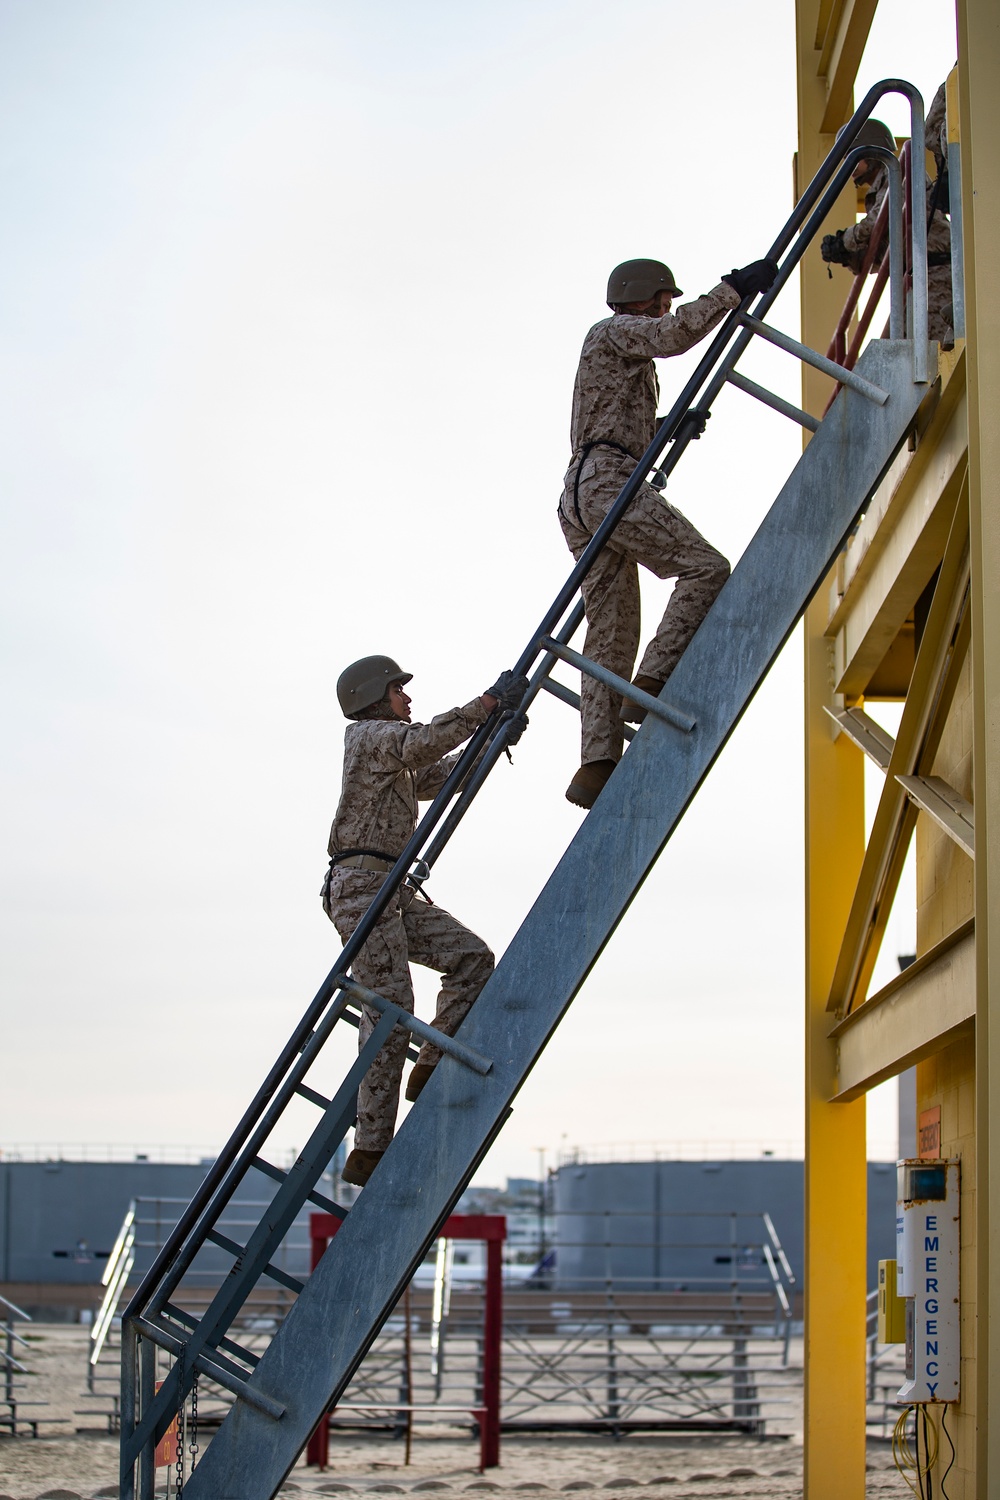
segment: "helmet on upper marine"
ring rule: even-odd
[[[390,686],[395,683],[402,685],[411,680],[413,675],[402,670],[396,661],[388,656],[376,655],[360,659],[349,665],[340,675],[337,685],[337,695],[342,710],[348,718],[381,701]]]

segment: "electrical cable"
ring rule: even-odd
[[[945,1486],[945,1482],[956,1460],[957,1455],[955,1447],[947,1428],[946,1421],[948,1407],[946,1403],[942,1406],[941,1423],[941,1429],[948,1442],[951,1453],[951,1459],[941,1479],[940,1487],[943,1500],[949,1500]]]
[[[923,1404],[912,1404],[904,1408],[894,1425],[892,1441],[892,1454],[895,1465],[917,1500],[932,1500],[932,1486],[931,1471],[938,1458],[937,1428],[930,1422],[930,1431],[934,1434],[933,1452],[929,1444],[926,1408]],[[906,1433],[906,1426],[911,1412],[914,1418],[913,1448]],[[924,1463],[920,1462],[920,1419],[923,1415],[924,1439]],[[928,1489],[924,1484],[925,1477],[928,1481]]]

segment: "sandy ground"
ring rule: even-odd
[[[797,1438],[752,1440],[741,1437],[634,1436],[619,1442],[600,1435],[504,1435],[500,1468],[478,1475],[478,1444],[452,1429],[419,1427],[414,1438],[411,1463],[404,1466],[404,1444],[382,1435],[335,1435],[331,1441],[331,1466],[324,1474],[297,1464],[281,1492],[282,1496],[418,1494],[461,1495],[487,1500],[499,1492],[537,1493],[539,1499],[562,1492],[602,1491],[601,1500],[638,1500],[637,1489],[652,1489],[652,1500],[772,1497],[777,1500],[802,1496],[802,1448]],[[99,1426],[98,1418],[85,1416],[86,1331],[69,1325],[36,1326],[29,1362],[34,1372],[22,1395],[50,1403],[25,1412],[45,1418],[39,1438],[0,1436],[0,1500],[86,1500],[117,1495],[118,1441],[100,1432],[77,1433],[77,1426]],[[906,1496],[910,1493],[894,1467],[886,1443],[870,1445],[867,1496]],[[166,1469],[157,1494],[166,1495]],[[108,1406],[101,1401],[89,1403],[93,1410]]]
[[[475,1467],[475,1446],[469,1439],[421,1434],[414,1442],[411,1465],[403,1467],[403,1445],[387,1439],[338,1438],[331,1447],[331,1468],[322,1474],[298,1464],[281,1491],[281,1496],[420,1494],[490,1496],[503,1492],[548,1494],[600,1490],[603,1500],[637,1500],[636,1489],[653,1489],[655,1500],[722,1497],[801,1497],[801,1447],[792,1443],[719,1438],[712,1441],[640,1437],[617,1444],[605,1437],[504,1437],[501,1467],[481,1477]],[[27,1500],[117,1495],[117,1442],[107,1436],[0,1440],[0,1499]],[[906,1496],[910,1493],[895,1469],[887,1449],[870,1455],[867,1496]],[[157,1494],[165,1496],[165,1479]]]

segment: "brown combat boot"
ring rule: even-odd
[[[417,1063],[411,1068],[405,1091],[406,1100],[412,1102],[416,1101],[435,1068],[436,1064]]]
[[[384,1151],[358,1149],[354,1148],[348,1157],[341,1175],[344,1182],[361,1187],[366,1184],[382,1158]]]
[[[617,762],[609,759],[603,759],[583,764],[573,778],[565,794],[567,800],[576,805],[588,809],[592,808],[599,795],[616,767]]]
[[[624,700],[619,716],[621,720],[627,723],[640,724],[644,721],[647,710],[643,707],[628,700]],[[664,681],[642,674],[638,674],[633,681],[633,686],[648,693],[652,696],[658,697],[664,686]]]

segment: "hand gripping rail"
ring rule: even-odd
[[[352,963],[401,884],[421,857],[432,866],[507,742],[515,716],[495,713],[473,736],[300,1021],[126,1309],[122,1323],[147,1336],[141,1349],[123,1333],[123,1498],[134,1494],[134,1463],[140,1460],[140,1484],[149,1487],[152,1451],[190,1387],[199,1361],[216,1362],[222,1347],[234,1348],[226,1333],[257,1279],[274,1271],[273,1255],[298,1211],[315,1193],[315,1186],[354,1119],[357,1087],[395,1024],[403,1023],[416,1033],[413,1019],[389,1004],[334,1098],[329,1100],[305,1083],[306,1075],[353,996],[380,1008],[348,978]],[[923,161],[923,110],[919,92],[902,80],[889,80],[871,89],[768,252],[781,265],[774,287],[759,300],[749,318],[749,296],[726,318],[612,507],[521,654],[514,672],[533,673],[522,711],[542,688],[581,620],[580,587],[652,467],[673,471],[753,336],[767,335],[802,358],[817,359],[814,353],[762,322],[842,189],[861,150],[851,144],[876,103],[885,93],[900,92],[910,100],[914,159]],[[218,1238],[216,1223],[247,1172],[256,1166],[280,1183],[271,1207],[245,1247],[234,1245],[234,1269],[206,1314],[190,1329],[173,1305],[173,1295],[202,1245]],[[262,1160],[264,1144],[288,1103],[296,1096],[308,1099],[322,1111],[320,1122],[294,1166],[286,1173]],[[921,214],[912,215],[914,381],[927,380],[926,227]],[[145,1370],[144,1391],[150,1390],[150,1339],[175,1355],[176,1362],[158,1394],[136,1405],[136,1385]],[[680,733],[692,733],[694,721],[662,700],[645,706]],[[895,322],[899,321],[901,276],[894,281]],[[594,664],[573,654],[574,664],[594,674]],[[462,1059],[482,1073],[489,1060]],[[616,680],[615,685],[635,699],[638,692]],[[844,381],[850,373],[834,365],[835,378]]]

